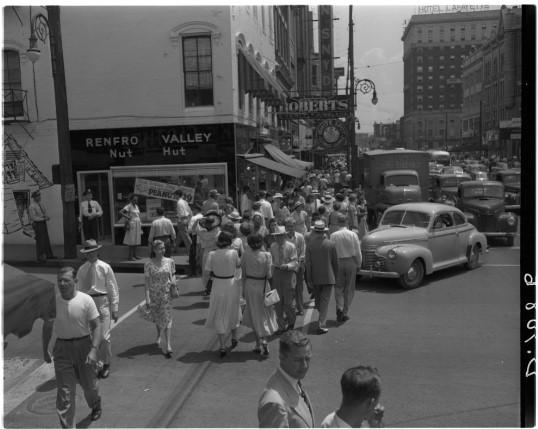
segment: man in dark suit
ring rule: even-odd
[[[328,310],[332,289],[336,282],[336,274],[338,271],[338,262],[335,244],[328,239],[326,233],[328,230],[323,220],[314,221],[313,232],[306,247],[305,258],[305,271],[307,284],[314,290],[315,300],[315,306],[319,313],[318,329],[317,333],[321,335],[327,333],[326,322]]]
[[[314,417],[310,401],[300,381],[307,375],[312,354],[310,341],[306,335],[296,329],[285,332],[280,338],[279,345],[279,358],[280,364],[267,382],[258,404],[258,419],[260,428],[270,427],[275,428],[287,427],[292,428],[314,428]]]

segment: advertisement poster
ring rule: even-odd
[[[134,191],[135,194],[152,198],[171,200],[176,201],[177,199],[173,193],[177,190],[182,190],[184,194],[184,198],[187,202],[192,203],[194,196],[194,188],[159,182],[140,178],[136,178],[135,182]]]

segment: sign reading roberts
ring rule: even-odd
[[[344,117],[349,115],[349,97],[338,95],[332,97],[322,98],[318,97],[302,98],[288,98],[283,111],[277,112],[277,116],[281,119],[299,118],[322,119],[328,119]]]

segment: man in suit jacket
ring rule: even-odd
[[[311,403],[302,385],[301,381],[307,374],[312,353],[310,341],[306,335],[296,329],[285,332],[280,338],[279,345],[279,358],[280,364],[267,382],[258,404],[258,419],[260,428],[271,427],[276,428],[314,428],[314,418]]]
[[[315,306],[319,313],[318,329],[317,333],[321,335],[327,333],[326,322],[332,289],[336,282],[336,274],[338,271],[338,262],[335,244],[328,239],[326,235],[327,228],[324,220],[319,220],[314,223],[311,237],[306,247],[305,258],[305,271],[307,284],[314,290],[315,300]]]

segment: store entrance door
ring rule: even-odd
[[[78,180],[79,201],[83,201],[84,197],[81,195],[86,189],[92,189],[93,199],[101,205],[103,211],[103,215],[99,220],[99,243],[112,243],[112,223],[110,215],[111,211],[110,194],[110,189],[109,170],[104,170],[102,171],[81,171],[77,172]],[[82,227],[80,233],[81,239],[81,243],[84,239],[82,229]]]

